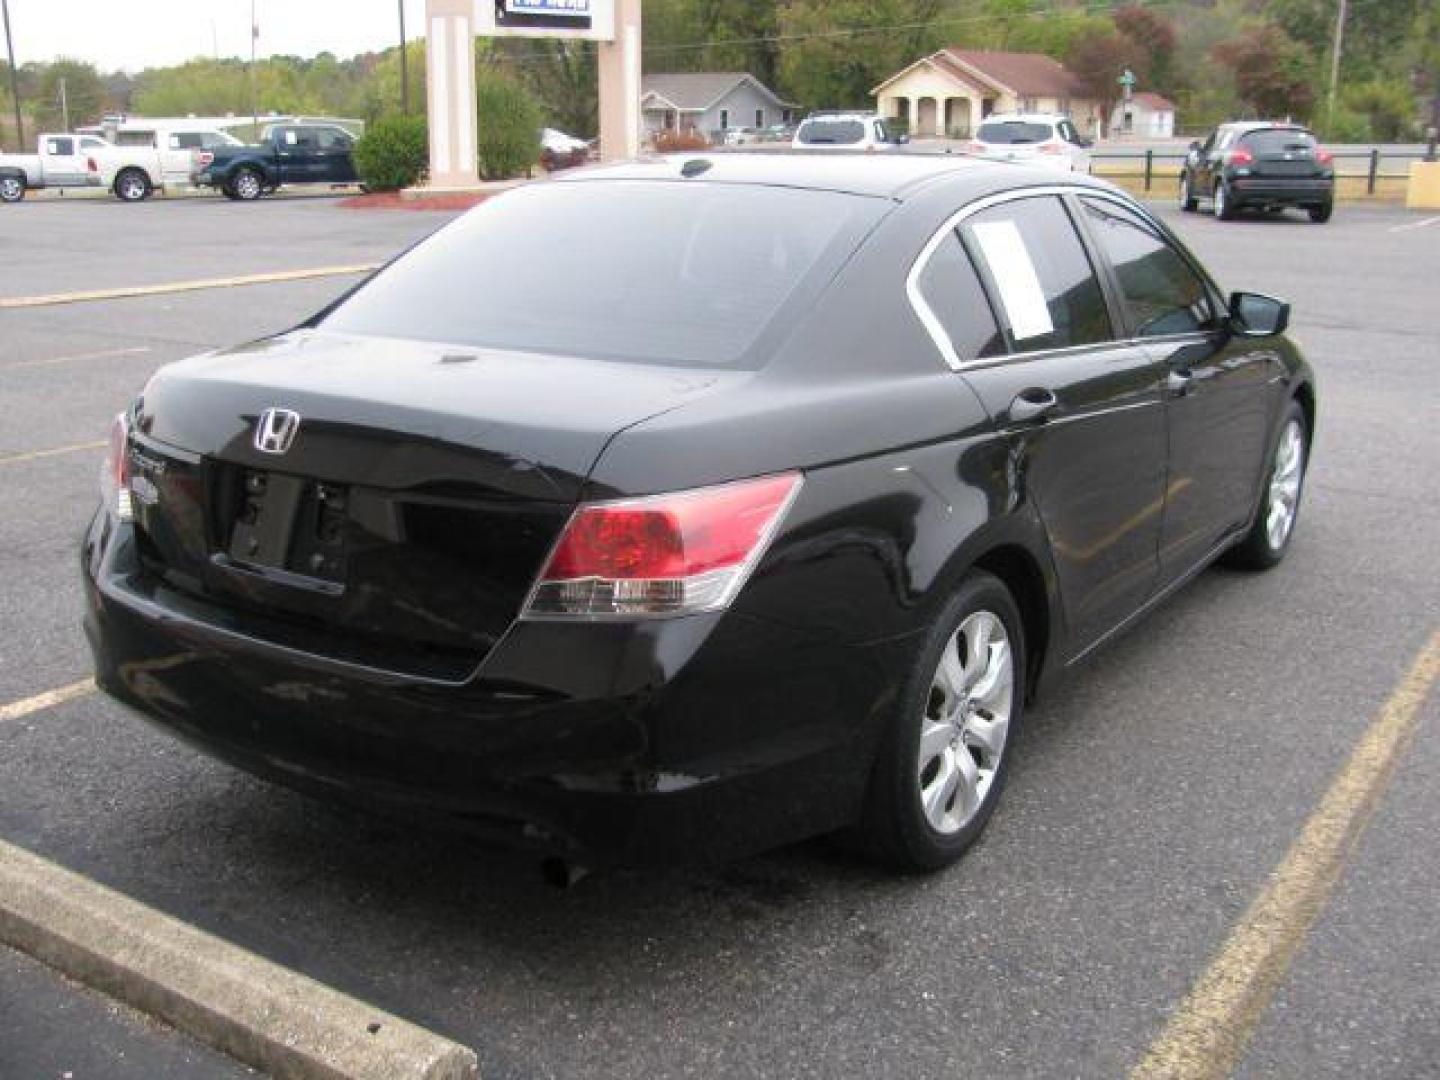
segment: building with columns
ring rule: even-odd
[[[1043,54],[967,49],[948,47],[919,59],[872,89],[880,115],[903,122],[912,137],[969,138],[986,115],[999,112],[1050,112],[1068,115],[1085,137],[1098,138],[1102,133],[1102,103],[1087,96],[1078,78],[1059,62]]]

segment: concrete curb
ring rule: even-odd
[[[478,1064],[473,1051],[291,971],[99,885],[20,848],[0,840],[0,940],[74,978],[150,1014],[275,1077],[312,1080],[478,1080]]]

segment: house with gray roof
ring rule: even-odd
[[[661,131],[695,131],[712,138],[723,137],[724,131],[743,127],[760,128],[792,122],[795,106],[780,97],[748,73],[708,73],[667,73],[645,74],[642,79],[641,106],[647,132],[651,135]]]

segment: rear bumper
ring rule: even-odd
[[[281,648],[184,615],[138,575],[131,531],[100,515],[83,547],[87,630],[100,688],[174,734],[237,767],[302,790],[461,827],[499,841],[597,863],[645,864],[729,858],[841,827],[858,814],[885,707],[909,639],[859,647],[819,639],[758,618],[730,614],[636,623],[518,623],[463,685],[429,682]]]
[[[1270,205],[1317,206],[1333,200],[1334,184],[1332,179],[1247,177],[1234,177],[1229,182],[1233,201],[1237,203],[1262,203]]]

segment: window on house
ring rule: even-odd
[[[766,124],[765,110],[762,108],[757,108],[755,112],[755,126],[757,129],[764,128]]]
[[[720,112],[720,130],[728,130],[729,126],[729,109],[722,109]]]

